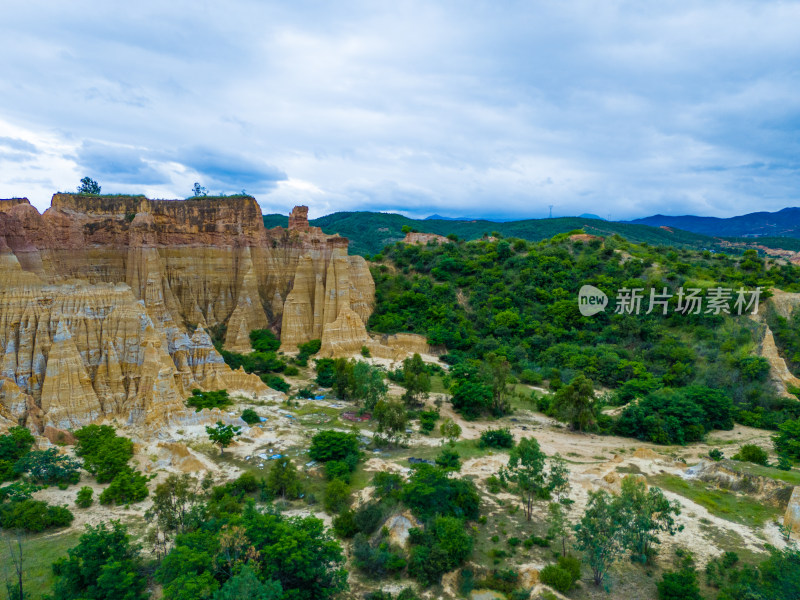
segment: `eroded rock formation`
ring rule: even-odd
[[[364,325],[372,310],[374,284],[364,259],[347,255],[348,240],[308,226],[307,207],[295,208],[288,228],[264,229],[258,204],[250,197],[170,201],[128,196],[113,197],[55,194],[50,209],[41,214],[24,199],[0,200],[0,417],[28,420],[40,428],[68,429],[106,415],[115,415],[133,423],[157,423],[184,409],[184,400],[193,387],[238,390],[257,395],[268,390],[257,377],[229,370],[213,345],[209,331],[223,339],[227,348],[242,352],[250,351],[249,331],[268,327],[281,335],[283,350],[291,351],[300,343],[316,338],[325,340],[327,354],[351,347],[358,349],[369,340]]]

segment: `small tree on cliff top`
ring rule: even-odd
[[[96,181],[92,179],[87,176],[81,179],[80,184],[77,189],[77,193],[81,195],[99,195],[101,192],[101,187]]]

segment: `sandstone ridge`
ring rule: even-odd
[[[309,226],[305,206],[294,209],[289,228],[264,229],[260,209],[254,198],[245,196],[184,200],[151,200],[141,196],[94,196],[55,194],[50,208],[41,214],[25,199],[0,200],[0,420],[24,421],[39,428],[69,429],[106,416],[120,417],[131,423],[159,423],[183,411],[185,398],[192,388],[241,390],[249,394],[271,393],[257,377],[230,371],[213,345],[209,332],[221,338],[228,349],[249,352],[249,331],[268,327],[280,335],[284,351],[316,337],[323,340],[323,353],[333,355],[370,342],[364,324],[373,310],[374,284],[363,257],[347,255],[348,240]]]

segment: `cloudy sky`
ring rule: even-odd
[[[268,2],[260,0],[135,1],[5,2],[0,10],[0,197],[25,196],[44,210],[53,192],[73,190],[85,174],[96,179],[107,193],[128,192],[168,198],[188,196],[195,180],[214,193],[246,191],[256,196],[265,212],[287,213],[293,204],[308,204],[314,217],[340,210],[389,210],[417,216],[541,217],[585,213],[622,220],[657,213],[727,216],[800,204],[800,2],[752,1],[460,1]]]

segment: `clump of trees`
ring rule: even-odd
[[[673,535],[683,527],[676,524],[675,517],[681,513],[679,503],[667,500],[662,491],[656,487],[648,488],[642,480],[633,476],[623,478],[620,496],[612,496],[604,490],[590,492],[587,508],[580,521],[575,526],[575,548],[583,555],[584,561],[590,568],[595,585],[602,585],[610,568],[623,552],[627,551],[633,560],[645,563],[651,562],[656,555],[661,532]]]
[[[388,387],[384,381],[384,374],[381,369],[363,361],[341,359],[320,359],[316,361],[317,376],[316,381],[322,387],[331,387],[338,398],[357,402],[365,410],[373,410],[378,403],[386,398]]]
[[[186,400],[186,405],[196,409],[196,412],[200,412],[203,409],[212,409],[216,408],[221,409],[226,408],[232,405],[233,401],[229,396],[227,390],[211,391],[204,392],[199,389],[193,389],[190,398]]]

